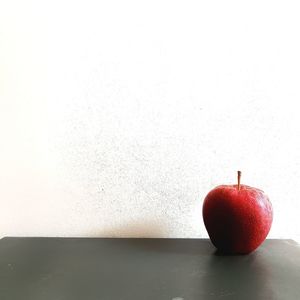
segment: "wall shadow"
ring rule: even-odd
[[[162,222],[155,220],[139,220],[121,224],[123,225],[112,227],[105,229],[88,233],[88,236],[92,238],[118,238],[122,240],[122,245],[126,245],[131,247],[140,248],[140,250],[145,251],[175,254],[199,255],[200,254],[205,255],[214,253],[215,248],[208,239],[179,238],[168,238],[169,234],[168,227]],[[183,242],[178,243],[178,239],[179,239]]]
[[[129,221],[121,225],[115,226],[94,231],[88,233],[88,237],[101,238],[159,238],[163,238],[167,237],[167,228],[162,222],[149,220],[139,220],[135,221]]]

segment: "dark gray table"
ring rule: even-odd
[[[88,238],[12,238],[8,237],[0,240],[0,300],[78,300],[123,300],[164,299],[168,300],[233,299],[289,299],[293,300],[300,299],[300,246],[291,240],[268,240],[258,249],[250,255],[240,256],[225,256],[217,253],[209,240],[203,239],[118,239],[100,238],[96,239]]]

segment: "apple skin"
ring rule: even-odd
[[[208,193],[204,200],[202,213],[205,226],[212,243],[221,252],[232,254],[248,254],[257,248],[264,241],[268,234],[272,225],[273,215],[272,205],[268,197],[262,190],[245,185],[240,185],[240,190],[237,185],[221,185],[216,187]]]

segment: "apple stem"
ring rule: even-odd
[[[238,190],[240,190],[240,186],[241,174],[242,172],[241,171],[237,171],[238,177],[238,185],[237,186]]]

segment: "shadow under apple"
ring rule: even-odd
[[[223,254],[216,250],[209,258],[205,267],[205,274],[199,284],[201,287],[202,294],[205,294],[205,299],[217,299],[221,298],[238,299],[273,299],[273,292],[269,284],[271,270],[269,266],[265,261],[263,256],[260,252],[260,249],[257,250],[248,255],[237,255]]]

